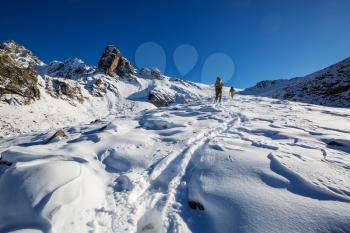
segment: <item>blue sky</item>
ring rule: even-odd
[[[160,53],[164,50],[165,56],[156,51],[148,54],[149,59],[156,62],[165,57],[166,61],[159,61],[164,68],[166,74],[194,81],[212,82],[214,74],[223,75],[228,84],[238,87],[248,87],[260,80],[286,78],[305,75],[334,63],[350,56],[350,1],[344,0],[231,0],[203,0],[179,0],[175,1],[157,0],[138,1],[134,0],[115,1],[109,0],[91,1],[93,0],[27,1],[12,0],[1,2],[0,27],[0,40],[12,39],[24,45],[46,62],[74,57],[80,58],[92,65],[96,65],[104,47],[108,44],[115,44],[127,58],[134,62],[138,50],[147,41],[160,46]],[[174,51],[183,44],[193,46],[198,56],[185,56],[177,62],[174,61]],[[183,63],[189,59],[188,63],[194,63],[194,68],[186,73],[180,71],[187,70],[175,65]],[[231,58],[233,63],[219,60],[214,61],[217,54]]]

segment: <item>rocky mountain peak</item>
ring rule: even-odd
[[[127,59],[123,57],[120,51],[113,45],[108,45],[105,49],[98,63],[98,69],[102,71],[107,75],[112,76],[123,76],[133,74],[135,74],[135,70],[131,63]]]
[[[68,59],[62,62],[63,61],[54,61],[49,64],[45,67],[44,73],[50,76],[55,77],[61,77],[71,79],[78,79],[82,77],[90,75],[94,72],[94,68],[88,65],[83,61],[80,59],[75,58],[71,59]]]
[[[10,41],[5,41],[1,43],[0,44],[0,54],[6,54],[12,58],[17,65],[24,67],[33,67],[39,65],[43,65],[43,63],[40,59],[33,55],[31,51],[27,49],[23,46],[16,43],[15,41],[9,40]]]

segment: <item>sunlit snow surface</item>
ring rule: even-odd
[[[195,232],[217,232],[221,233],[246,232],[350,232],[350,109],[324,107],[300,103],[237,95],[234,100],[225,100],[223,104],[213,104],[210,99],[194,103],[136,112],[93,123],[64,129],[68,136],[44,145],[53,132],[1,139],[0,148],[4,158],[15,163],[10,169],[0,164],[0,232],[20,231],[25,232]],[[204,211],[190,209],[188,201],[196,201],[203,205]]]

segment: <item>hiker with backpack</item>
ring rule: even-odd
[[[215,87],[215,102],[219,102],[221,103],[222,98],[222,94],[223,84],[222,79],[219,77],[216,78]]]
[[[232,99],[233,99],[234,95],[235,95],[235,91],[233,87],[231,85],[231,89],[230,87],[229,93]]]

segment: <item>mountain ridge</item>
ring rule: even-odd
[[[112,114],[125,114],[132,109],[142,110],[165,106],[174,102],[181,103],[191,102],[208,96],[210,91],[207,85],[194,83],[171,78],[161,74],[159,70],[145,68],[135,69],[116,47],[108,45],[103,52],[97,67],[91,66],[77,58],[67,59],[63,61],[55,61],[45,64],[29,50],[13,41],[6,41],[0,45],[0,59],[7,62],[0,62],[0,125],[1,131],[0,136],[8,136],[29,133],[33,131],[46,131],[50,129],[56,129],[70,125],[85,123],[107,117]]]
[[[350,107],[350,57],[337,63],[303,77],[298,77],[290,79],[266,80],[258,82],[255,86],[248,88],[241,92],[240,94],[255,95],[280,99],[289,100],[335,107]]]

